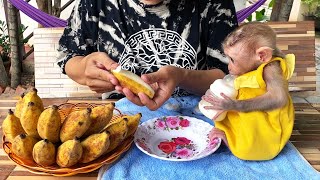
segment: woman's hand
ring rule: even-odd
[[[89,87],[93,91],[100,93],[113,91],[117,85],[119,85],[118,81],[110,72],[111,69],[114,69],[119,65],[109,57],[106,53],[102,52],[94,52],[84,57],[82,56],[77,56],[69,60],[66,66],[66,71],[69,77],[81,84]]]
[[[149,84],[155,90],[155,94],[153,98],[151,99],[146,95],[143,93],[139,93],[138,96],[134,95],[129,89],[116,86],[116,89],[121,92],[132,102],[140,106],[145,106],[149,108],[151,110],[155,110],[162,106],[164,102],[168,100],[172,94],[174,90],[179,84],[182,78],[183,71],[184,70],[177,67],[171,66],[163,66],[156,72],[148,74],[145,74],[141,76],[142,80]]]

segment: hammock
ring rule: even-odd
[[[236,15],[237,13],[237,18],[239,23],[243,21],[259,8],[261,6],[267,1],[265,0],[258,0],[258,1],[250,6],[247,7],[238,11],[237,11]]]
[[[67,21],[48,14],[34,7],[27,2],[23,0],[9,0],[11,4],[28,16],[32,19],[34,20],[45,27],[64,27],[67,25]]]
[[[28,16],[37,22],[45,27],[64,27],[67,25],[67,21],[48,14],[34,7],[27,2],[23,0],[9,0],[11,4]],[[262,5],[267,1],[265,0],[258,0],[258,1],[250,6],[240,10],[237,12],[237,16],[238,22],[242,22],[243,21],[254,12]]]

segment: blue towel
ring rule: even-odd
[[[134,144],[131,148],[121,159],[108,168],[104,167],[100,169],[98,179],[111,180],[129,180],[134,179],[139,180],[162,179],[160,180],[183,179],[193,180],[222,179],[276,179],[293,180],[316,179],[320,180],[320,173],[315,170],[302,156],[293,145],[289,142],[278,156],[272,160],[266,161],[247,161],[241,160],[235,157],[226,146],[222,145],[216,152],[211,155],[204,158],[192,161],[178,162],[167,161],[154,158],[143,153]],[[196,107],[200,99],[198,96],[187,96],[189,97],[171,98],[157,111],[150,111],[145,107],[140,107],[131,103],[126,99],[122,99],[116,103],[116,107],[125,113],[135,114],[141,112],[143,116],[141,122],[157,117],[173,115],[182,115],[196,117],[212,124],[211,120],[201,115]]]

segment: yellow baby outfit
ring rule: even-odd
[[[286,105],[278,109],[268,111],[236,112],[232,111],[228,112],[226,118],[222,121],[215,122],[216,129],[217,128],[224,131],[226,135],[230,149],[235,156],[244,160],[268,160],[272,159],[279,154],[291,136],[294,122],[294,107],[288,91],[288,96],[289,100]],[[288,54],[284,59],[277,57],[272,59],[270,62],[260,65],[257,70],[252,71],[236,78],[234,83],[238,93],[237,100],[244,100],[253,98],[261,95],[267,92],[265,81],[263,79],[263,68],[269,63],[273,61],[279,61],[283,72],[283,77],[288,80],[292,76],[295,62],[295,56],[292,54]]]

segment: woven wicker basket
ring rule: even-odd
[[[103,165],[110,164],[117,160],[120,156],[130,148],[133,141],[133,136],[131,136],[126,139],[114,150],[102,156],[95,160],[88,163],[83,164],[79,163],[71,167],[67,168],[61,168],[56,164],[49,166],[44,167],[44,166],[39,165],[33,161],[24,160],[14,154],[11,149],[12,147],[11,143],[5,140],[7,139],[3,135],[3,148],[5,152],[12,161],[21,166],[25,168],[29,171],[36,174],[40,174],[58,176],[70,176],[81,173],[88,173],[93,171],[99,168]],[[80,103],[76,104],[67,103],[59,105],[59,111],[61,119],[65,119],[68,114],[74,111],[80,110],[88,107],[92,108],[102,104],[96,104]],[[124,115],[117,109],[115,109],[113,117],[110,123],[119,117]]]

